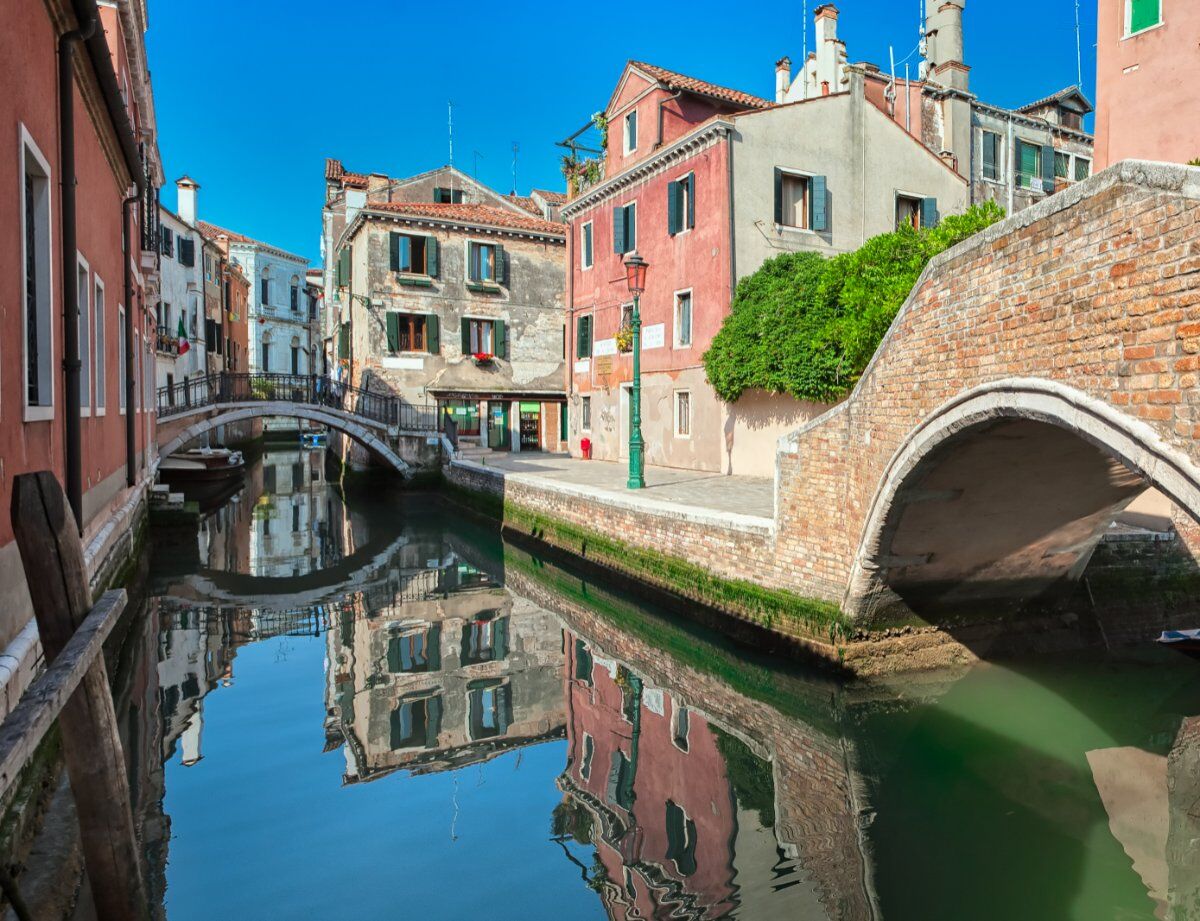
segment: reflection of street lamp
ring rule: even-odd
[[[635,251],[625,261],[627,287],[633,298],[633,308],[631,321],[633,360],[633,377],[630,412],[629,468],[628,489],[644,489],[644,444],[641,431],[641,399],[640,342],[641,319],[639,309],[639,298],[645,287],[647,264]]]

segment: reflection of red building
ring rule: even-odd
[[[669,693],[644,687],[640,678],[623,666],[593,657],[586,643],[568,634],[565,691],[567,705],[568,763],[560,783],[567,796],[555,818],[562,831],[579,824],[579,816],[569,816],[570,811],[585,808],[598,863],[592,869],[592,881],[612,918],[660,917],[663,909],[680,910],[690,918],[721,918],[736,905],[732,856],[737,827],[735,798],[713,727],[697,714],[677,705]]]

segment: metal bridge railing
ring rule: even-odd
[[[220,372],[196,376],[175,384],[159,388],[157,394],[158,418],[167,418],[192,409],[219,404],[281,401],[331,408],[405,431],[434,431],[438,428],[436,406],[411,404],[394,395],[354,387],[325,376],[272,373],[249,373]]]

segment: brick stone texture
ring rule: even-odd
[[[805,593],[841,602],[883,472],[912,431],[947,401],[977,386],[1010,378],[1038,378],[1068,385],[1153,426],[1163,439],[1200,462],[1200,238],[1200,170],[1124,162],[963,244],[932,265],[899,314],[874,361],[847,402],[795,436],[794,449],[780,454],[778,561],[770,570],[783,584]]]

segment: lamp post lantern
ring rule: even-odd
[[[645,288],[647,264],[635,251],[625,261],[627,287],[633,298],[633,308],[631,321],[633,362],[633,377],[630,407],[629,475],[627,485],[629,489],[644,489],[644,443],[641,431],[641,378],[640,363],[641,341],[641,322],[639,306],[639,299]]]

